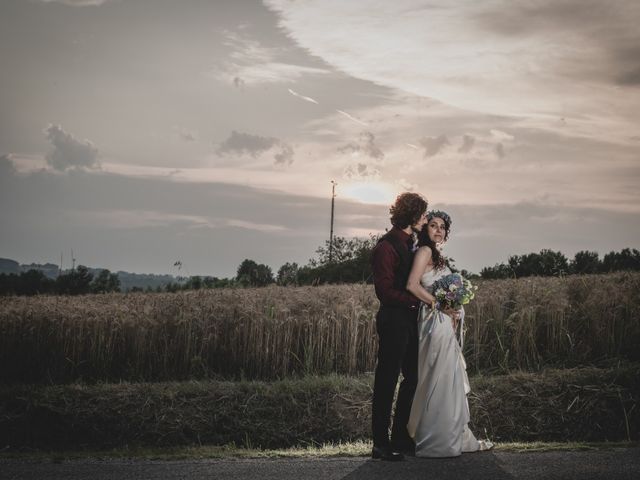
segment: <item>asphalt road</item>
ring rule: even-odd
[[[42,479],[69,480],[82,479],[99,480],[120,478],[130,480],[155,479],[187,479],[191,480],[232,479],[253,479],[257,480],[282,479],[319,479],[372,480],[397,478],[403,480],[423,479],[472,480],[487,479],[495,480],[510,479],[631,479],[636,480],[640,478],[640,448],[621,448],[609,450],[567,452],[563,451],[523,453],[501,452],[480,452],[449,459],[427,459],[409,458],[406,462],[392,463],[376,461],[361,457],[349,458],[243,459],[165,461],[123,459],[96,460],[90,459],[59,462],[0,459],[0,479]]]

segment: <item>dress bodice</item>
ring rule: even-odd
[[[436,281],[445,276],[451,274],[451,270],[446,266],[442,269],[436,270],[437,269],[432,269],[424,273],[421,278],[421,282],[422,286],[426,289],[432,294],[431,287]]]

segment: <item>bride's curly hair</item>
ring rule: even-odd
[[[439,218],[443,220],[445,228],[445,233],[444,242],[448,240],[451,229],[452,219],[446,212],[440,211],[432,211],[428,213],[428,220],[421,230],[418,234],[418,246],[428,246],[432,252],[432,260],[435,270],[440,270],[446,266],[446,259],[428,235],[428,223],[434,218]]]
[[[420,194],[410,192],[405,192],[397,196],[395,203],[390,207],[391,222],[393,226],[402,229],[407,228],[408,226],[416,224],[422,215],[427,211],[428,203]]]

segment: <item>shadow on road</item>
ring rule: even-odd
[[[410,457],[404,462],[384,462],[377,460],[369,460],[344,477],[343,480],[371,480],[397,478],[404,480],[422,479],[426,478],[435,479],[454,479],[459,480],[468,479],[489,478],[493,480],[511,480],[515,478],[502,468],[499,460],[493,452],[481,452],[477,453],[465,454],[460,457],[452,458],[418,458]]]

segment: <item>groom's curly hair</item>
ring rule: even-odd
[[[422,196],[416,193],[409,192],[405,192],[397,196],[394,204],[390,208],[391,221],[392,225],[398,228],[403,229],[418,222],[421,216],[427,211],[428,203]]]

